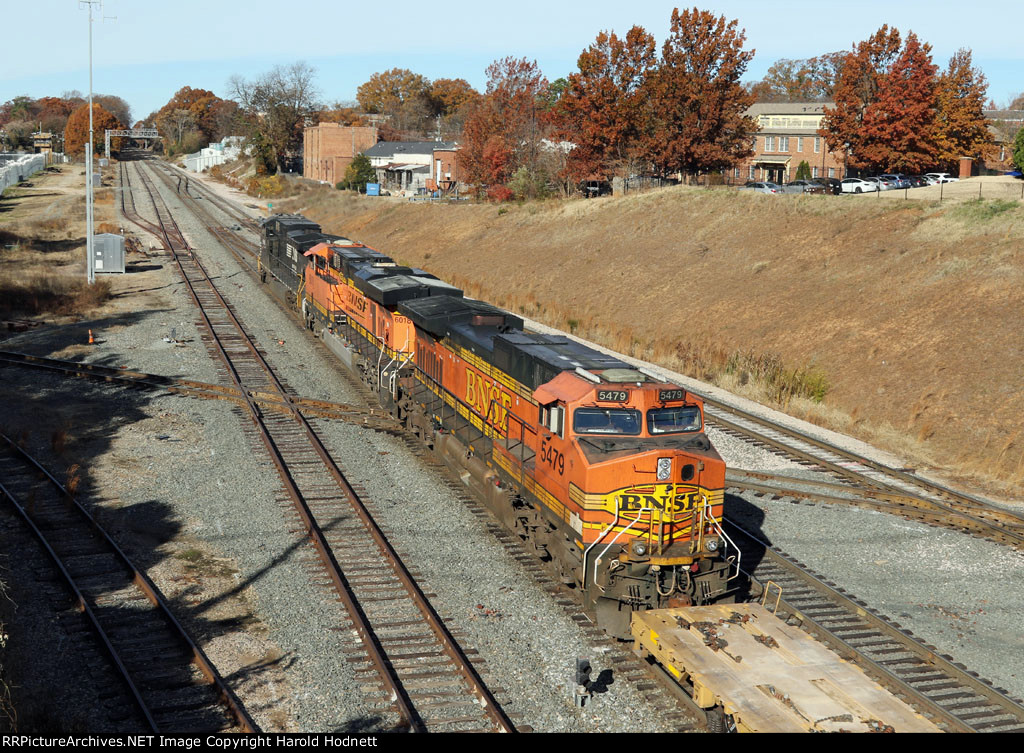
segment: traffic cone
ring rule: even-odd
[[[94,344],[94,339],[93,334],[91,329],[89,329],[88,332],[88,341],[89,345]]]

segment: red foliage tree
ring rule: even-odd
[[[508,57],[493,63],[487,69],[488,81],[486,94],[468,103],[460,153],[460,161],[467,182],[476,185],[506,183],[516,169],[523,166],[536,167],[543,125],[538,100],[547,87],[547,82],[535,62]]]
[[[654,164],[664,173],[680,172],[691,174],[730,167],[748,154],[757,123],[744,114],[754,99],[739,82],[755,51],[744,51],[745,32],[737,29],[737,23],[695,8],[691,11],[673,10],[669,36],[663,47],[660,67],[648,78],[647,94],[654,123],[647,138],[647,151]]]
[[[559,125],[558,135],[576,145],[567,158],[567,172],[573,183],[597,175],[610,179],[615,172],[631,172],[629,168],[639,155],[641,146],[640,141],[646,122],[644,84],[656,61],[654,38],[639,26],[634,26],[622,40],[613,33],[600,32],[593,44],[581,53],[577,62],[578,71],[570,75],[563,93],[554,109],[554,117]]]
[[[911,31],[906,37],[902,51],[885,75],[880,78],[876,97],[864,113],[861,143],[857,152],[858,160],[875,168],[912,173],[921,172],[933,166],[937,153],[935,134],[935,88],[937,67],[931,60],[930,45],[922,43]]]
[[[918,172],[934,165],[937,155],[935,113],[936,66],[931,62],[930,45],[923,43],[911,31],[902,44],[899,30],[884,25],[874,35],[856,45],[843,64],[836,89],[834,107],[826,108],[820,131],[830,149],[845,152],[848,166],[860,169]]]

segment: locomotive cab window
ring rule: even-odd
[[[702,427],[700,409],[693,406],[678,407],[649,410],[647,414],[648,431],[651,435],[699,431]]]
[[[585,408],[577,408],[573,415],[573,430],[578,434],[599,434],[638,435],[641,431],[641,416],[639,410],[631,409]]]
[[[551,432],[562,438],[564,437],[564,418],[565,408],[557,404],[553,404],[540,407],[540,423]]]

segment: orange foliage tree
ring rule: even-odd
[[[429,82],[426,78],[407,69],[394,68],[387,71],[374,73],[367,82],[357,88],[357,101],[366,113],[381,113],[397,110],[419,97],[427,96],[430,88]]]
[[[558,136],[576,145],[567,156],[566,171],[570,180],[576,182],[596,176],[609,179],[618,171],[629,173],[639,156],[645,124],[646,80],[656,62],[655,41],[642,27],[634,26],[622,40],[614,33],[600,32],[593,44],[580,54],[577,64],[578,71],[569,75],[564,91],[553,109],[553,115],[558,125]]]
[[[744,114],[754,99],[739,82],[755,52],[742,50],[746,34],[737,28],[737,23],[695,8],[691,10],[673,10],[669,36],[663,46],[660,65],[648,78],[646,89],[653,124],[647,136],[647,153],[654,164],[663,173],[679,172],[693,174],[727,168],[749,155],[756,122]]]
[[[936,89],[936,144],[938,152],[936,162],[949,171],[954,170],[961,156],[986,156],[995,145],[983,112],[988,83],[983,73],[972,65],[972,52],[968,49],[959,49],[950,59],[947,70],[939,76]]]
[[[64,148],[66,153],[76,155],[84,155],[89,138],[89,108],[87,103],[75,110],[68,119],[65,134]],[[125,125],[100,105],[93,103],[93,148],[96,153],[103,149],[105,141],[105,130],[115,130],[124,129]],[[112,139],[112,148],[118,148],[120,139]]]
[[[771,66],[763,79],[749,86],[749,90],[758,102],[806,102],[831,101],[838,73],[846,56],[847,52],[834,52],[810,58],[794,60],[780,59]]]
[[[478,97],[479,93],[464,79],[439,78],[433,81],[430,86],[429,95],[436,113],[443,116],[453,115],[471,101]]]
[[[186,130],[195,129],[207,143],[216,140],[221,134],[221,122],[225,108],[233,108],[237,110],[237,105],[228,104],[211,91],[184,86],[156,113],[153,119],[163,138],[169,143],[179,143]]]

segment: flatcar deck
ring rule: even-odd
[[[633,614],[632,631],[637,652],[651,655],[682,684],[691,684],[694,701],[704,709],[721,705],[741,732],[936,732],[940,730],[861,671],[800,630],[787,625],[758,604],[723,604],[647,611]]]

